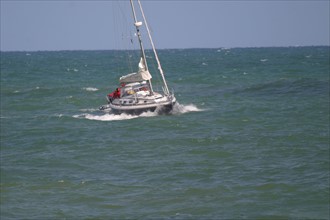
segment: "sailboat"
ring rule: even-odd
[[[100,110],[111,109],[111,112],[117,114],[125,113],[130,114],[140,114],[144,112],[151,111],[149,112],[169,113],[172,109],[176,102],[174,94],[170,92],[158,57],[144,13],[142,7],[140,0],[137,0],[142,18],[143,16],[144,25],[142,21],[138,21],[136,12],[133,0],[130,0],[130,3],[134,20],[134,25],[136,29],[136,36],[137,34],[141,55],[137,71],[120,77],[119,80],[120,86],[112,93],[107,96],[108,104],[100,106]],[[154,91],[152,84],[152,76],[149,70],[147,60],[140,30],[145,25],[155,58],[158,66],[158,70],[162,80],[162,91]]]

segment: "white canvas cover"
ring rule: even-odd
[[[151,73],[150,75],[149,71],[140,71],[136,73],[133,73],[120,77],[120,83],[124,83],[139,82],[149,80],[152,78]]]
[[[139,82],[143,81],[150,80],[152,77],[149,71],[148,70],[144,70],[146,69],[144,65],[143,59],[141,57],[139,64],[139,71],[136,73],[131,73],[127,75],[120,77],[120,83],[124,83]]]

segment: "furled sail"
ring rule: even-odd
[[[120,83],[124,83],[139,82],[143,81],[150,80],[152,77],[148,70],[146,71],[140,71],[136,73],[133,73],[120,77]]]
[[[143,62],[143,61],[142,57],[139,63],[139,71],[136,73],[131,73],[127,75],[120,77],[120,83],[127,83],[138,82],[150,80],[152,77],[149,71],[148,70],[147,71]]]

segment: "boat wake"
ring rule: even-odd
[[[116,114],[111,113],[111,111],[108,113],[104,113],[103,115],[99,115],[91,113],[86,113],[78,115],[74,115],[73,117],[76,118],[93,120],[100,121],[112,121],[127,120],[136,118],[141,117],[152,117],[157,116],[157,113],[153,112],[146,112],[139,115],[132,115],[123,113],[118,115]]]
[[[100,121],[115,121],[126,120],[144,117],[154,117],[159,115],[159,113],[157,112],[145,112],[139,115],[133,115],[124,113],[117,115],[119,114],[113,114],[110,110],[106,112],[103,111],[104,114],[99,114],[100,111],[98,109],[94,109],[93,111],[90,109],[82,109],[85,113],[80,114],[76,115],[73,115],[73,118],[84,119]],[[176,115],[183,114],[191,112],[196,112],[205,111],[202,109],[200,109],[196,106],[192,104],[184,105],[177,103],[173,106],[173,110],[168,114],[171,115]],[[87,110],[88,113],[86,113]]]
[[[173,108],[170,114],[176,115],[178,114],[182,114],[192,112],[196,112],[205,111],[204,109],[200,109],[196,106],[193,104],[184,105],[180,104],[177,102],[173,107]]]

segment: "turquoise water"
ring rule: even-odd
[[[253,48],[160,50],[159,55],[170,87],[174,90],[178,103],[171,115],[157,115],[153,113],[146,113],[140,116],[116,115],[98,110],[99,106],[106,103],[105,95],[116,88],[120,76],[135,70],[127,62],[137,64],[137,60],[126,59],[137,51],[69,51],[47,52],[1,52],[1,219],[289,219],[329,219],[329,47],[289,47],[285,48]],[[155,64],[150,64],[156,87]]]

